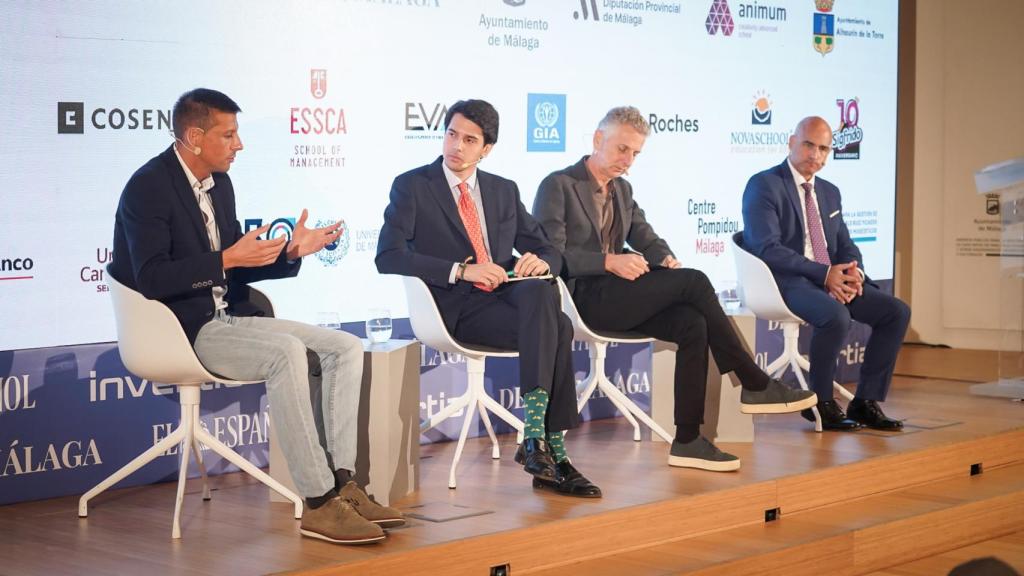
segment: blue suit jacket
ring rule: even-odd
[[[804,257],[804,244],[805,224],[800,196],[787,161],[783,161],[780,165],[756,174],[748,181],[743,195],[744,247],[767,263],[780,287],[808,281],[823,289],[828,267]],[[864,265],[860,251],[851,239],[843,218],[840,193],[836,186],[820,177],[815,177],[815,191],[831,264],[842,263],[856,260],[862,270]]]
[[[161,301],[174,312],[191,343],[204,324],[212,319],[214,312],[212,286],[228,286],[227,298],[230,313],[240,316],[262,314],[249,300],[248,282],[297,275],[301,261],[288,264],[284,249],[276,262],[259,268],[234,268],[224,273],[221,252],[212,250],[198,203],[173,149],[169,148],[137,170],[128,181],[122,193],[116,214],[113,244],[114,256],[110,269],[115,279],[149,298]],[[215,185],[210,192],[223,250],[233,245],[243,235],[236,216],[233,188],[227,173],[214,173]]]
[[[384,224],[380,232],[375,262],[380,273],[419,277],[428,284],[448,325],[453,327],[460,303],[473,286],[467,282],[448,283],[453,263],[462,261],[475,253],[443,171],[440,156],[435,162],[412,170],[395,178],[390,193],[390,203],[384,214]],[[489,246],[493,261],[508,270],[515,266],[514,248],[520,253],[531,252],[547,262],[553,275],[561,271],[562,257],[551,244],[539,225],[522,204],[517,186],[513,181],[478,170],[478,184],[480,188]]]

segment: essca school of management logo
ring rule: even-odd
[[[335,220],[325,219],[318,219],[313,227],[318,228],[328,226],[340,221],[341,225],[339,238],[315,254],[316,258],[326,266],[335,266],[347,255],[350,245],[350,233],[347,223],[341,218]],[[262,239],[267,240],[283,237],[290,241],[296,222],[295,217],[281,217],[271,221],[269,230]],[[243,234],[263,226],[264,221],[262,218],[246,218],[244,222]]]
[[[530,93],[528,97],[527,108],[527,152],[565,152],[566,100],[566,94],[536,94]]]

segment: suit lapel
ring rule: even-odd
[[[501,253],[499,249],[499,239],[500,207],[501,197],[495,189],[494,182],[490,175],[477,170],[477,183],[480,191],[484,214],[484,222],[486,226],[489,246],[492,260],[496,260]]]
[[[779,169],[786,192],[786,196],[795,212],[800,223],[802,232],[806,234],[807,230],[806,223],[804,219],[803,210],[800,194],[796,187],[792,173],[788,166],[788,162],[785,160]]]
[[[183,207],[207,251],[212,251],[200,208],[183,169],[172,148],[165,152],[164,160],[170,172],[174,189]]]

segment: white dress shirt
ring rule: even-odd
[[[214,251],[219,251],[221,246],[219,231],[216,222],[213,204],[209,192],[215,184],[211,174],[201,181],[196,178],[183,160],[175,145],[173,146],[175,154],[184,172],[193,191],[203,217],[211,248]],[[225,309],[228,303],[223,299],[228,289],[224,286],[212,286],[212,293],[216,311]]]

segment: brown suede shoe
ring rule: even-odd
[[[299,532],[305,536],[316,538],[339,544],[366,544],[380,541],[386,538],[382,528],[364,518],[345,501],[339,497],[335,497],[316,509],[305,506]]]
[[[340,498],[347,502],[360,515],[367,520],[385,528],[391,528],[404,525],[406,521],[401,513],[395,508],[383,506],[371,500],[355,482],[349,481],[339,492]]]

